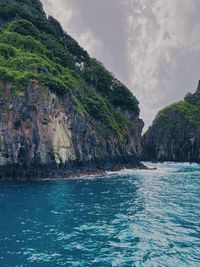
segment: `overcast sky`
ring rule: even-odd
[[[194,92],[197,86],[197,83],[200,78],[200,19],[199,15],[200,7],[200,0],[55,0],[42,0],[46,13],[52,15],[60,21],[65,30],[73,37],[94,57],[100,60],[119,79],[126,84],[129,88],[140,101],[141,115],[147,126],[151,123],[158,111],[165,106],[183,98],[188,91]]]

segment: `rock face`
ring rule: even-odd
[[[42,9],[41,3],[35,0],[7,1],[0,0],[0,24],[2,29],[0,36],[0,178],[13,178],[18,179],[56,177],[66,177],[81,173],[95,172],[99,170],[108,170],[127,166],[134,167],[143,167],[139,160],[141,152],[141,134],[143,126],[143,121],[139,119],[139,111],[137,99],[97,61],[91,58],[71,37],[64,33],[59,23],[51,17],[47,19]]]
[[[199,90],[200,86],[200,82],[198,88],[195,94],[188,93],[183,101],[181,101],[166,108],[159,112],[152,125],[144,135],[142,141],[143,145],[143,149],[142,156],[143,160],[152,161],[164,161],[187,162],[195,162],[200,163],[200,92]]]

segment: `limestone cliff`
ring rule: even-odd
[[[0,0],[0,138],[0,178],[24,178],[65,177],[77,174],[126,167],[143,167],[139,160],[141,152],[141,132],[144,124],[139,118],[139,112],[138,101],[126,87],[122,84],[96,60],[89,57],[88,53],[84,50],[65,32],[57,21],[51,17],[47,18],[42,8],[40,1],[32,0]]]
[[[165,161],[188,162],[195,162],[200,163],[200,90],[200,82],[196,93],[192,94],[189,93],[186,95],[184,100],[167,107],[159,112],[152,125],[144,135],[143,138],[143,153],[142,157],[144,160],[155,161]]]

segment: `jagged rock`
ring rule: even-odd
[[[142,141],[143,149],[142,156],[143,160],[152,161],[165,161],[188,162],[195,162],[200,163],[200,94],[199,90],[200,86],[199,82],[198,88],[195,94],[188,93],[183,101],[181,101],[166,108],[159,112],[154,121],[152,125],[144,135]]]

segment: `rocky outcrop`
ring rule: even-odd
[[[142,140],[143,148],[142,156],[143,160],[152,161],[164,161],[187,162],[195,162],[200,163],[200,104],[200,92],[199,94],[200,83],[195,94],[187,94],[184,100],[170,106],[166,108],[159,112],[152,125],[144,135]]]
[[[88,53],[73,39],[64,31],[58,21],[51,17],[47,18],[39,0],[0,0],[0,138],[0,179],[16,179],[66,177],[91,173],[101,173],[107,170],[118,169],[126,167],[145,168],[139,161],[141,150],[141,134],[143,126],[143,121],[139,119],[139,112],[138,101],[126,87],[121,83],[98,61],[89,57]]]
[[[76,111],[72,104],[70,96],[66,94],[65,97],[58,97],[47,88],[43,88],[37,81],[31,80],[26,88],[24,95],[17,98],[10,96],[11,84],[7,83],[1,93],[0,111],[0,178],[25,178],[66,177],[83,173],[91,173],[123,166],[142,167],[138,159],[141,149],[140,142],[140,138],[143,122],[135,117],[130,118],[132,125],[122,141],[119,137],[113,138],[108,135],[103,139],[92,129],[91,124],[90,117],[81,117]]]

